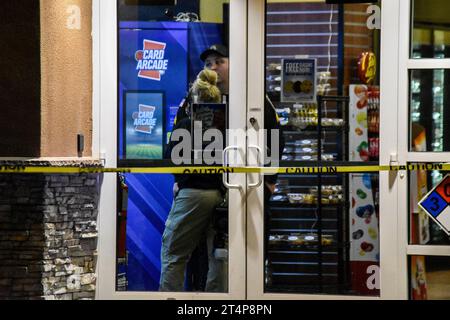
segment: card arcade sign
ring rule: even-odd
[[[450,175],[447,175],[440,183],[437,187],[436,187],[422,199],[419,205],[450,237]]]
[[[156,107],[153,106],[139,105],[139,111],[132,114],[133,122],[135,127],[135,131],[140,133],[151,134],[156,126],[156,122],[157,120],[154,116],[155,111]]]
[[[136,51],[135,57],[137,64],[136,70],[138,70],[138,77],[153,80],[160,81],[163,74],[167,71],[169,62],[167,59],[164,59],[165,55],[166,43],[159,42],[145,39],[143,42],[143,50]]]

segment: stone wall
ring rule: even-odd
[[[96,174],[54,175],[34,174],[30,175],[14,174],[0,174],[0,299],[30,299],[67,300],[94,299],[95,295],[96,274],[97,224],[99,193],[102,175]]]

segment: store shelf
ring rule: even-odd
[[[318,245],[303,245],[293,246],[273,245],[269,245],[270,250],[279,250],[290,251],[290,252],[294,251],[315,250],[315,251],[317,255]],[[351,244],[347,242],[348,243],[338,243],[330,245],[323,246],[322,250],[326,250],[331,251],[343,248],[348,248]],[[289,262],[284,261],[287,263]]]
[[[275,205],[279,207],[282,203],[284,206],[283,210],[284,209],[290,209],[288,208],[298,209],[302,208],[303,209],[317,209],[318,205],[317,203],[315,204],[297,204],[291,203],[288,201],[283,203],[277,202]],[[342,203],[340,204],[322,204],[322,209],[333,208],[338,208],[342,209],[350,207],[348,203]],[[272,201],[270,204],[272,209],[275,206]],[[301,206],[300,208],[298,207]]]
[[[266,237],[272,236],[271,241],[267,240],[266,263],[266,292],[315,292],[338,293],[341,288],[348,288],[348,254],[350,243],[346,242],[348,231],[348,223],[345,212],[350,206],[348,197],[347,178],[345,174],[332,173],[314,174],[293,174],[278,175],[278,192],[274,196],[281,196],[281,201],[269,201],[271,215],[266,231]],[[335,117],[344,121],[344,126],[329,126],[315,125],[299,128],[288,125],[282,128],[287,152],[282,154],[295,157],[295,150],[304,148],[302,144],[305,140],[312,140],[310,148],[315,152],[314,159],[322,159],[322,154],[331,154],[336,161],[298,161],[292,160],[279,162],[281,167],[299,167],[348,165],[348,148],[347,144],[348,124],[347,113],[349,99],[340,97],[321,97],[317,105],[318,123],[322,123],[323,108],[325,100],[333,111]],[[298,204],[289,201],[288,194],[297,194],[314,198],[313,203],[301,203],[301,196]],[[325,195],[342,196],[342,201],[326,204],[316,200],[325,198]],[[290,242],[284,238],[295,238],[295,236],[301,237]],[[314,240],[304,240],[313,235]],[[330,282],[334,284],[325,289]],[[287,108],[285,102],[282,107]]]
[[[310,132],[316,134],[317,134],[318,131],[317,126],[308,126],[304,128],[289,128],[289,130],[284,132],[285,135],[303,134],[307,134]],[[321,128],[322,132],[329,132],[344,131],[348,131],[348,128],[344,126],[325,126]]]

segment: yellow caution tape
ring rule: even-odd
[[[60,167],[18,166],[10,166],[4,165],[0,166],[0,173],[6,174],[9,173],[34,174],[80,174],[117,173],[150,174],[218,174],[229,173],[246,174],[250,173],[273,174],[304,174],[323,173],[327,174],[334,173],[360,173],[371,172],[394,171],[414,171],[418,170],[431,171],[437,170],[444,171],[450,171],[450,164],[446,163],[434,164],[422,164],[398,165],[393,166],[385,165],[383,166],[369,165],[330,166],[316,166],[294,167],[161,167],[139,168],[110,168],[88,167]]]

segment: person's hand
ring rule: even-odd
[[[272,195],[273,194],[274,194],[276,187],[276,185],[271,183],[266,182],[266,184],[265,182],[267,188],[268,188]]]
[[[179,191],[179,188],[178,183],[174,183],[173,190],[173,196],[176,197]]]

